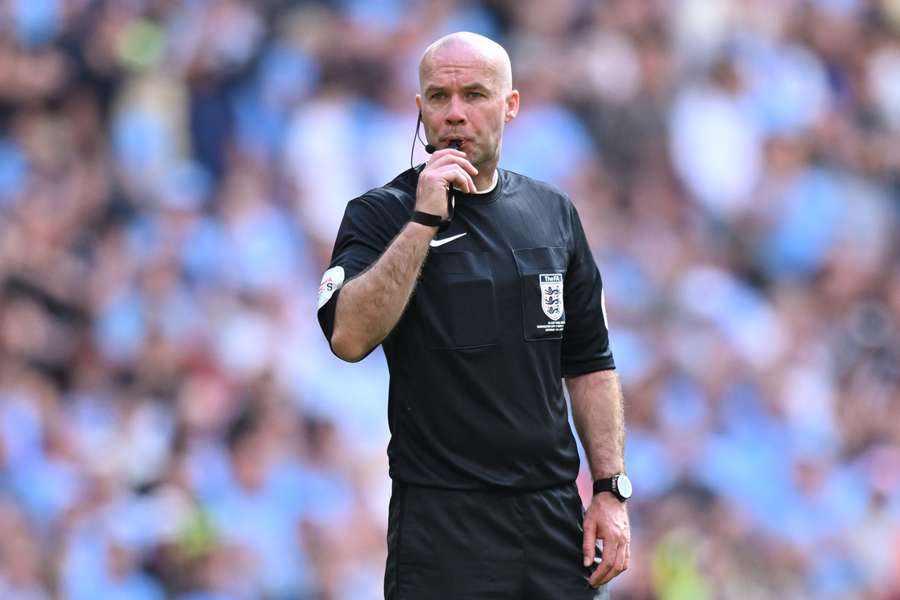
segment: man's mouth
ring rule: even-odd
[[[465,138],[452,136],[454,137],[448,137],[444,140],[446,147],[451,148],[461,149],[466,142]]]

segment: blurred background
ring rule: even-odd
[[[0,597],[6,600],[279,600],[380,598],[387,512],[387,372],[381,351],[352,366],[331,356],[314,317],[317,290],[346,202],[407,168],[415,119],[416,65],[425,46],[442,34],[461,29],[484,33],[508,47],[523,111],[507,129],[501,166],[560,185],[576,202],[605,281],[613,347],[628,406],[627,465],[634,481],[632,565],[613,585],[616,600],[899,599],[900,584],[900,0],[483,0],[182,1],[0,0]],[[586,498],[590,476],[579,479]]]

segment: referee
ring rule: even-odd
[[[609,346],[601,280],[576,211],[566,195],[549,185],[498,167],[503,129],[519,110],[519,92],[513,89],[509,57],[501,46],[477,34],[455,33],[438,40],[425,51],[419,67],[420,94],[415,97],[427,138],[436,150],[427,164],[403,172],[392,181],[349,202],[319,292],[318,319],[335,355],[356,362],[382,343],[390,372],[389,421],[392,435],[388,451],[393,488],[389,516],[385,595],[389,599],[608,599],[607,583],[628,567],[630,530],[625,501],[632,491],[623,464],[623,402]],[[580,460],[568,421],[562,380],[570,393],[574,420],[595,480],[593,499],[585,512],[575,485]]]

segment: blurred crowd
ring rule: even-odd
[[[346,202],[407,168],[415,120],[416,66],[424,46],[446,32],[469,29],[492,37],[509,49],[523,110],[506,131],[501,166],[560,185],[576,202],[604,278],[612,344],[628,407],[627,466],[634,482],[632,567],[613,583],[616,600],[900,599],[900,0],[338,0],[311,2],[228,0],[0,0],[0,596],[5,600],[241,600],[364,599],[381,597],[387,510],[387,373],[381,352],[348,366],[331,355],[315,320],[315,296]],[[579,482],[587,498],[590,475],[583,469]]]

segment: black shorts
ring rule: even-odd
[[[582,567],[583,508],[576,486],[571,484],[533,492],[483,491],[453,491],[407,485],[395,481],[390,503],[388,533],[388,554],[385,576],[385,599],[390,600],[604,600],[609,598],[606,586],[594,590],[587,584],[591,569]]]

